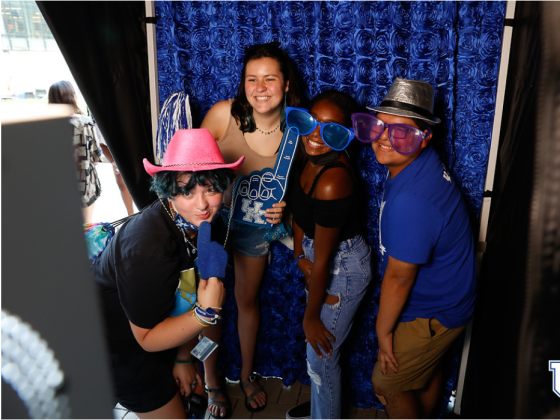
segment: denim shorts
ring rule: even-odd
[[[266,256],[269,254],[269,248],[270,244],[263,237],[269,228],[250,225],[233,220],[232,219],[230,226],[228,241],[236,251],[245,256],[255,258]],[[222,218],[226,227],[228,224],[228,218],[229,208],[223,207],[220,211],[220,215]]]

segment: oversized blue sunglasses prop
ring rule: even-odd
[[[415,127],[405,124],[387,124],[372,114],[356,113],[351,116],[353,126],[353,130],[357,139],[364,143],[371,143],[379,139],[385,130],[388,129],[388,138],[394,150],[403,155],[409,155],[415,152],[425,138],[431,134],[431,129],[426,133]]]
[[[344,150],[354,137],[353,131],[339,124],[333,123],[322,123],[318,121],[305,109],[293,107],[286,107],[286,125],[300,135],[307,135],[314,131],[320,125],[320,134],[323,141],[329,148],[338,151]]]

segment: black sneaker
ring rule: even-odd
[[[286,419],[310,419],[311,415],[310,417],[311,402],[309,401],[295,406],[286,412]]]

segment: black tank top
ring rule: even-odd
[[[357,203],[356,184],[351,195],[340,199],[330,200],[320,200],[311,198],[319,178],[327,170],[339,167],[343,167],[350,171],[350,169],[343,163],[339,161],[335,161],[324,166],[316,176],[311,187],[310,191],[306,194],[301,186],[301,169],[297,166],[293,177],[287,203],[297,224],[304,232],[308,238],[314,239],[315,227],[316,224],[323,227],[330,228],[342,227],[338,241],[350,239],[360,233],[360,227],[359,212],[357,208]]]

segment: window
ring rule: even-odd
[[[24,51],[29,50],[47,50],[53,37],[36,3],[27,1],[3,1],[1,4],[2,15],[4,30],[3,37],[6,37],[8,42],[3,42],[3,49]]]

